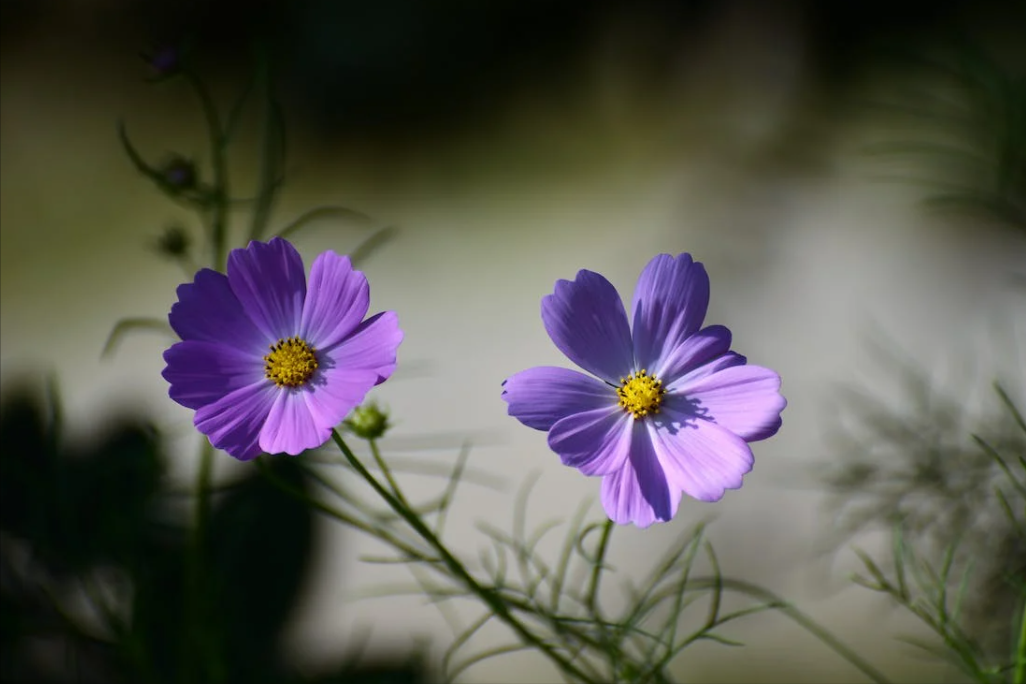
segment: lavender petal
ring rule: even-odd
[[[513,375],[503,383],[502,397],[508,404],[508,414],[515,417],[526,426],[545,431],[549,430],[555,422],[572,414],[598,409],[616,404],[616,393],[612,387],[594,378],[573,370],[556,367],[535,367]]]

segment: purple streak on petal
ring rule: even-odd
[[[249,460],[262,453],[259,443],[259,435],[279,391],[272,383],[260,382],[231,392],[215,402],[198,409],[193,422],[199,431],[207,435],[214,446],[241,460]]]
[[[329,251],[318,256],[313,263],[307,288],[306,298],[301,317],[300,336],[318,348],[330,347],[343,339],[357,327],[367,314],[369,303],[369,286],[363,272],[353,270],[349,257]]]
[[[622,301],[612,284],[601,275],[582,269],[574,281],[560,280],[556,282],[554,293],[543,298],[541,308],[543,322],[550,337],[558,348],[571,360],[582,368],[611,383],[619,385],[620,379],[633,371],[633,356],[630,331]]]
[[[621,469],[604,477],[601,489],[601,499],[604,509],[611,520],[619,524],[631,523],[643,528],[657,521],[669,521],[676,513],[680,497],[680,490],[669,484],[658,459],[643,421],[637,421],[633,424],[630,456]]]
[[[781,382],[780,376],[772,370],[757,366],[746,365],[732,367],[682,384],[675,390],[695,404],[705,417],[750,442],[768,438],[777,432],[782,423],[780,414],[786,405],[786,399],[779,393]]]
[[[306,284],[302,258],[291,244],[280,238],[274,238],[268,243],[250,242],[248,247],[231,251],[228,261],[228,279],[232,289],[253,322],[272,342],[299,334],[301,316],[306,295]]]
[[[226,395],[240,388],[257,384],[264,380],[263,363],[260,356],[242,351],[224,344],[193,340],[188,340],[175,344],[164,352],[163,358],[167,364],[162,375],[170,383],[169,396],[175,401],[188,408],[197,409],[217,401]]]
[[[508,404],[508,414],[517,418],[526,426],[545,431],[549,430],[556,421],[575,413],[616,405],[617,396],[614,388],[592,377],[573,370],[555,367],[535,367],[516,374],[504,381],[502,397]]]
[[[660,378],[665,372],[666,359],[690,336],[699,330],[707,312],[709,297],[709,280],[703,265],[693,261],[689,254],[682,254],[675,258],[663,253],[652,259],[640,275],[632,302],[635,360],[639,368],[645,368]]]
[[[279,391],[259,435],[259,443],[262,450],[271,454],[286,453],[290,455],[297,455],[308,449],[319,447],[330,437],[330,426],[326,428],[316,424],[305,400],[305,395],[310,391],[305,388]]]
[[[377,375],[379,384],[389,377],[396,367],[396,357],[397,349],[403,338],[403,332],[398,326],[398,319],[396,313],[389,311],[377,314],[363,322],[353,333],[333,347],[319,351],[337,367],[346,369],[374,371]]]
[[[182,340],[196,340],[222,343],[250,351],[264,350],[269,341],[253,324],[229,285],[228,277],[210,269],[202,269],[196,275],[194,282],[181,285],[177,288],[178,302],[172,306],[169,316],[170,325]]]
[[[671,487],[678,488],[695,499],[710,502],[719,500],[727,489],[736,489],[742,485],[743,475],[751,470],[753,462],[751,450],[743,439],[729,430],[697,416],[693,411],[686,409],[679,410],[671,400],[665,405],[659,419],[648,424],[648,430],[656,453]]]
[[[614,405],[569,415],[555,422],[549,432],[548,441],[550,448],[558,454],[563,464],[578,469],[585,475],[606,475],[617,471],[623,467],[630,449],[632,418],[618,406]]]
[[[669,387],[679,378],[721,356],[729,351],[732,336],[730,330],[721,325],[713,325],[696,332],[675,348],[668,351],[661,361],[652,372],[664,382],[664,386]]]
[[[668,393],[680,392],[679,387],[692,385],[699,380],[729,368],[746,365],[747,361],[745,356],[732,352],[727,353],[717,357],[705,364],[689,371],[684,375],[665,385]]]

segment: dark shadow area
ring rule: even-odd
[[[159,435],[142,416],[112,415],[104,437],[90,445],[76,444],[64,435],[58,398],[23,390],[7,392],[0,407],[0,507],[3,545],[0,554],[0,679],[6,682],[292,682],[309,684],[335,682],[411,683],[428,681],[419,657],[404,652],[378,662],[357,662],[355,656],[321,670],[291,662],[283,649],[283,636],[294,614],[315,553],[313,512],[251,469],[251,473],[216,490],[206,538],[198,541],[192,528],[193,495],[172,489],[165,478],[166,460]],[[276,477],[305,492],[310,483],[294,458],[272,458],[270,467]]]

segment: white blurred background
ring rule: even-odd
[[[886,70],[861,69],[836,96],[817,77],[810,23],[801,4],[726,2],[708,8],[700,28],[659,27],[657,17],[603,6],[556,82],[511,79],[493,106],[440,134],[421,133],[388,145],[385,134],[324,136],[300,104],[285,102],[290,126],[288,179],[271,224],[281,225],[315,204],[344,204],[400,231],[364,263],[375,310],[395,309],[406,333],[396,376],[372,394],[391,409],[396,424],[384,451],[450,463],[464,437],[474,444],[469,464],[508,482],[501,494],[467,483],[458,495],[447,533],[451,544],[472,559],[487,543],[476,522],[510,530],[515,490],[532,471],[541,471],[529,513],[529,528],[555,517],[569,518],[580,500],[591,497],[598,520],[598,481],[562,467],[539,433],[506,416],[499,385],[508,375],[533,365],[570,365],[550,343],[539,319],[539,302],[556,281],[586,267],[608,276],[628,302],[638,272],[655,253],[688,251],[705,263],[713,283],[708,322],[730,326],[737,351],[780,372],[789,403],[779,435],[755,446],[756,466],[741,488],[714,505],[685,501],[676,520],[647,530],[616,529],[608,558],[623,576],[639,579],[661,552],[700,518],[715,517],[709,533],[725,573],[762,584],[797,603],[899,681],[942,670],[914,659],[893,636],[920,629],[847,581],[854,556],[842,551],[834,562],[820,553],[831,528],[814,470],[838,458],[829,436],[845,410],[834,398],[839,385],[867,388],[885,399],[896,396],[895,377],[870,354],[874,343],[908,355],[942,387],[977,407],[994,379],[1026,376],[1026,310],[1012,275],[1026,266],[1024,237],[981,220],[927,214],[918,205],[922,187],[881,180],[882,162],[861,152],[884,133],[868,102],[901,90],[901,80]],[[146,332],[127,339],[109,360],[99,354],[112,325],[122,316],[164,316],[184,275],[148,248],[165,224],[193,219],[135,174],[116,143],[115,122],[122,117],[140,150],[155,157],[172,150],[207,161],[201,122],[183,85],[146,86],[134,56],[140,37],[98,44],[108,7],[99,2],[56,5],[3,48],[0,112],[0,377],[5,384],[57,374],[73,435],[86,440],[118,406],[144,410],[172,437],[173,477],[191,482],[197,442],[188,412],[167,399],[161,354],[168,341]],[[315,574],[289,640],[296,653],[312,661],[332,657],[357,634],[371,630],[370,649],[409,645],[423,636],[444,647],[450,637],[436,609],[415,597],[357,599],[379,584],[408,582],[405,570],[359,563],[357,556],[376,550],[372,543],[325,521]],[[740,651],[717,645],[699,646],[682,658],[676,674],[682,681],[857,682],[859,673],[782,617],[764,615],[729,630],[748,645]],[[464,675],[467,682],[557,681],[557,673],[536,655],[512,655],[485,661]],[[357,228],[325,219],[295,240],[307,263],[323,249],[352,250],[366,235]],[[253,185],[256,145],[250,144],[231,159],[239,189]],[[225,103],[236,85],[228,67],[215,74],[216,94]],[[426,496],[440,489],[439,480],[405,476],[411,491]],[[1016,47],[996,21],[980,29],[994,44]],[[510,640],[497,627],[480,633],[480,648]],[[217,477],[243,466],[220,454]],[[616,580],[606,584],[610,604],[618,602]]]

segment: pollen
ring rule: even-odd
[[[621,379],[621,386],[616,390],[619,397],[619,404],[627,412],[633,415],[635,419],[641,419],[650,414],[658,413],[665,391],[660,380],[653,376],[648,375],[646,370],[642,369],[636,373]]]
[[[295,336],[287,339],[279,339],[277,343],[270,345],[270,353],[263,357],[265,364],[265,377],[273,381],[278,387],[296,388],[304,385],[311,377],[318,368],[318,363],[315,349],[300,337]]]

